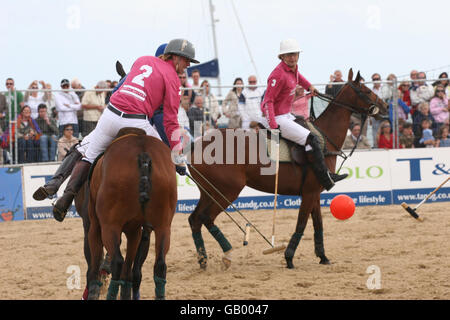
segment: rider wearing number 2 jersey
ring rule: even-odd
[[[162,57],[144,56],[137,59],[133,65],[126,79],[117,91],[111,96],[110,103],[101,116],[95,129],[89,136],[89,142],[83,141],[86,148],[83,159],[75,164],[69,181],[62,197],[58,199],[53,208],[53,214],[56,220],[62,222],[75,196],[81,188],[87,178],[90,166],[95,161],[96,157],[102,153],[114,139],[121,128],[132,127],[143,129],[149,135],[161,139],[157,131],[148,121],[156,110],[162,105],[164,106],[164,127],[172,152],[181,154],[181,143],[176,131],[179,127],[177,117],[180,100],[180,82],[177,74],[184,72],[191,62],[198,63],[195,59],[195,49],[189,41],[182,39],[174,39],[168,43]]]

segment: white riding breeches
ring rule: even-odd
[[[143,129],[147,135],[155,137],[161,140],[161,139],[157,131],[150,123],[148,119],[136,119],[124,118],[114,113],[107,108],[105,108],[94,130],[82,140],[81,145],[77,149],[80,153],[84,155],[83,160],[93,163],[99,154],[105,151],[110,144],[116,137],[119,130],[125,127],[131,127]]]
[[[309,130],[300,125],[295,122],[295,116],[290,113],[280,115],[276,116],[275,115],[275,119],[280,128],[280,132],[282,137],[292,141],[300,145],[305,146],[307,138],[310,133]],[[270,128],[266,119],[261,122],[266,128]]]

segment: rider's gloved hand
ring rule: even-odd
[[[187,160],[185,155],[181,154],[175,156],[174,160],[176,171],[179,175],[186,175],[186,164]]]
[[[183,176],[186,175],[186,166],[184,165],[177,165],[175,166],[176,170],[176,171],[178,174]]]

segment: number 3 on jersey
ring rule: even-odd
[[[140,70],[143,71],[143,72],[139,74],[132,79],[132,82],[142,87],[144,87],[144,79],[150,76],[152,72],[152,67],[148,65],[144,65],[142,66],[141,66]]]

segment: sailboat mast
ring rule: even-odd
[[[216,37],[215,28],[215,22],[217,21],[219,21],[214,18],[214,7],[212,3],[212,0],[209,0],[209,4],[211,20],[212,29],[213,41],[214,49],[215,59],[218,59],[218,54]],[[219,87],[219,96],[221,96],[221,90],[220,85],[221,87],[220,75],[220,71],[219,69],[219,74],[217,79],[217,83]]]

